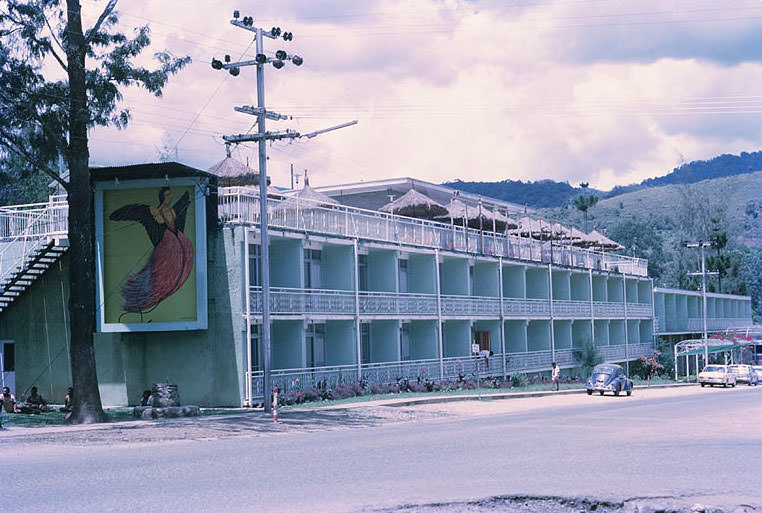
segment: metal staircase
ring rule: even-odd
[[[67,229],[68,205],[64,199],[52,196],[49,202],[41,204],[0,207],[0,313],[4,310],[23,294],[26,289],[52,265],[57,262],[68,249]]]

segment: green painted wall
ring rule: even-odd
[[[396,320],[375,320],[370,322],[370,357],[372,363],[394,361],[398,361],[400,357],[399,344],[399,337],[400,321]]]
[[[300,320],[283,320],[281,321],[273,321],[271,331],[272,363],[273,369],[302,368],[306,365],[306,359],[304,337],[304,321]]]
[[[328,365],[349,365],[357,363],[355,326],[354,321],[348,320],[342,320],[338,321],[325,321],[325,341],[326,361]]]
[[[438,358],[437,320],[426,320],[414,321],[409,322],[410,352],[410,358],[414,360],[419,359],[429,359]]]
[[[185,404],[197,404],[201,406],[241,406],[243,394],[243,333],[241,285],[242,232],[226,229],[215,229],[208,234],[208,273],[209,329],[177,332],[133,333],[96,333],[94,339],[97,369],[103,404],[107,406],[119,406],[137,403],[143,389],[149,389],[152,383],[168,379],[178,385],[181,401]],[[0,338],[16,340],[16,372],[17,394],[34,385],[53,402],[61,403],[71,381],[68,353],[68,313],[65,308],[68,298],[68,254],[33,284],[0,318]]]
[[[324,245],[322,251],[321,271],[323,288],[335,290],[354,290],[354,263],[353,246],[347,245]]]

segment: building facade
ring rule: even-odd
[[[378,212],[378,198],[394,188],[418,187],[432,196],[454,194],[443,187],[407,179],[324,190],[339,203],[288,196],[269,199],[270,293],[273,383],[283,390],[323,382],[457,379],[472,376],[500,376],[548,371],[553,361],[572,374],[578,365],[573,351],[591,341],[607,362],[627,362],[652,353],[654,334],[695,323],[695,292],[653,289],[644,260],[499,232]],[[258,191],[251,187],[214,188],[213,176],[184,167],[178,176],[194,178],[207,205],[206,266],[207,328],[169,331],[96,332],[96,356],[104,404],[133,404],[150,384],[168,379],[178,384],[183,401],[208,406],[237,406],[256,403],[263,397],[261,323],[263,301]],[[66,202],[55,198],[45,205],[3,208],[3,255],[22,255],[21,264],[34,272],[8,286],[8,276],[19,276],[17,257],[2,262],[5,294],[0,302],[0,339],[14,345],[15,382],[18,393],[34,384],[49,396],[62,396],[69,385],[67,303]],[[711,318],[714,324],[752,324],[748,297],[711,295]],[[100,174],[127,188],[135,169],[113,168]],[[462,200],[511,212],[517,206],[462,194]],[[171,186],[166,164],[141,167],[150,177],[165,176]]]

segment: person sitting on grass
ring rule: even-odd
[[[0,395],[0,405],[3,411],[7,413],[18,413],[18,409],[16,403],[15,397],[10,393],[9,387],[3,387],[2,391],[2,395]]]
[[[72,411],[73,392],[73,388],[69,387],[66,395],[64,401],[64,406],[58,410],[61,412],[68,413]]]
[[[26,413],[37,414],[49,411],[47,404],[43,397],[39,394],[36,385],[31,388],[30,394],[25,401],[25,405],[21,407],[21,413]]]

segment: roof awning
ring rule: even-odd
[[[723,352],[743,347],[748,344],[735,344],[713,345],[709,344],[707,348],[709,353],[714,353]],[[679,354],[679,356],[700,355],[704,355],[704,350],[703,346]]]

